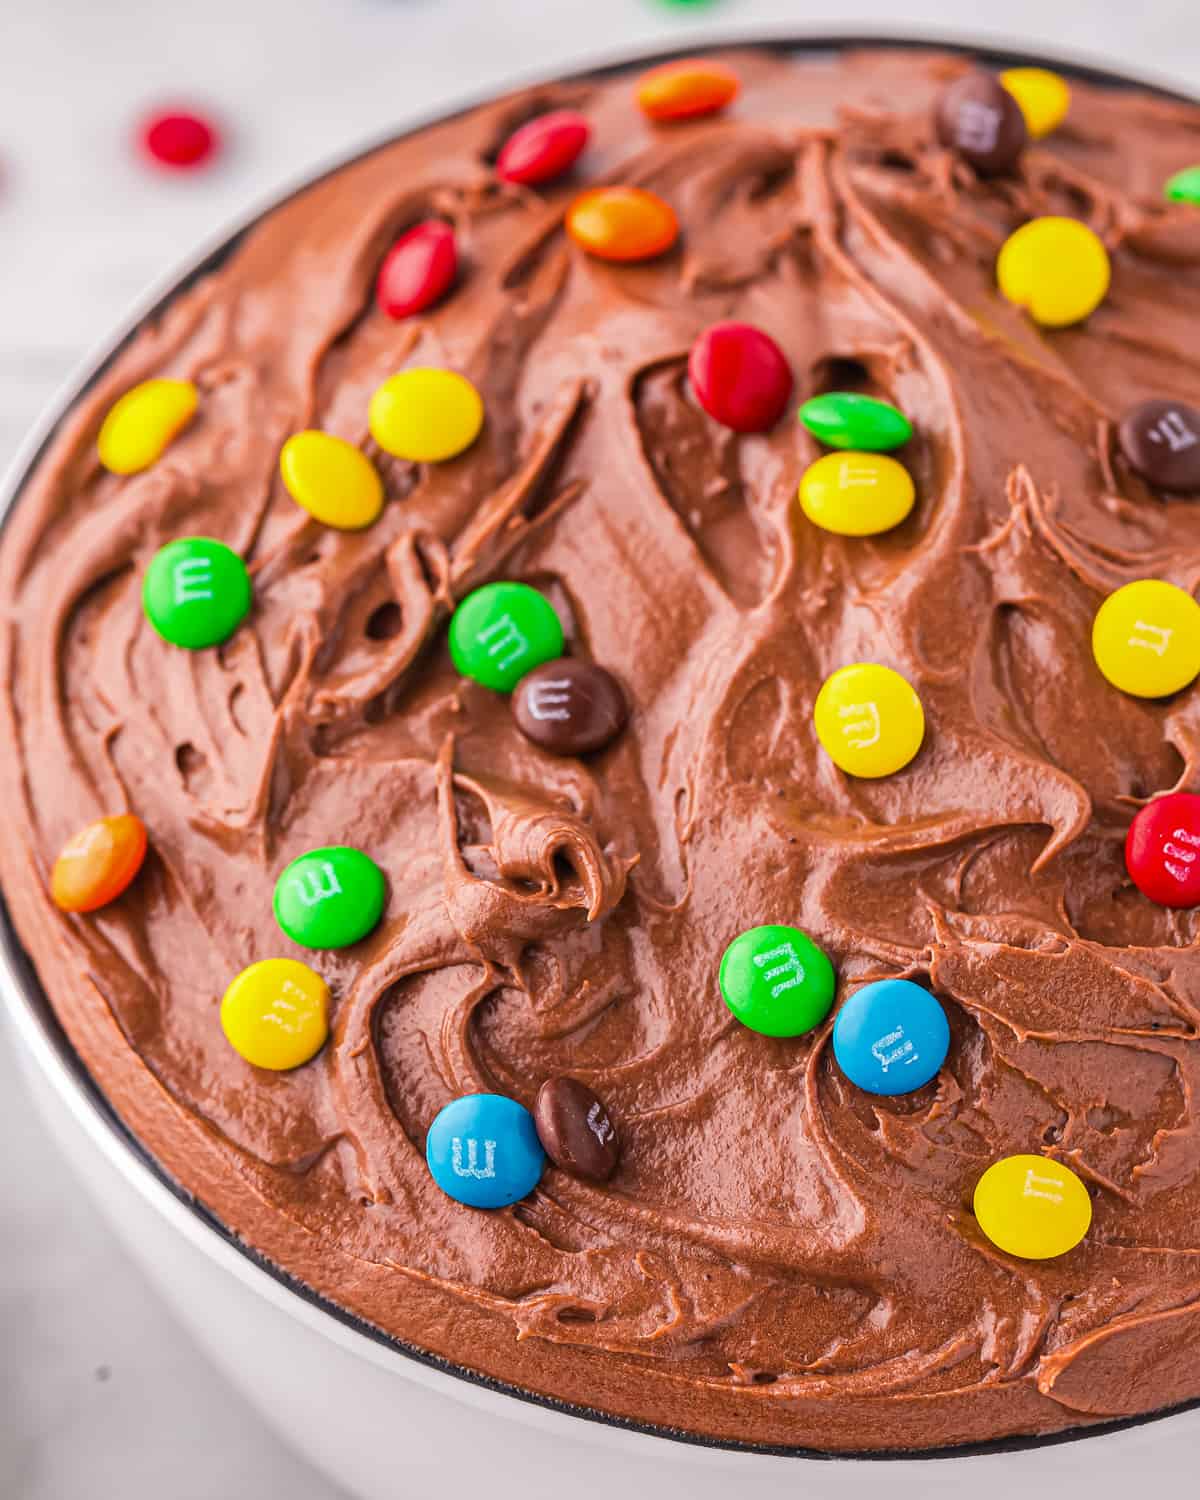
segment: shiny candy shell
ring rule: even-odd
[[[854,392],[828,392],[809,399],[800,408],[799,419],[811,434],[828,447],[866,452],[882,452],[900,447],[912,439],[913,429],[907,417],[893,405],[877,398]]]
[[[451,620],[449,632],[450,654],[459,673],[495,691],[510,692],[525,675],[535,668],[562,655],[564,641],[562,625],[550,601],[536,589],[518,582],[492,582],[472,592],[458,605]]]
[[[225,544],[209,537],[180,538],[162,547],[152,560],[144,576],[142,595],[144,611],[155,631],[167,642],[188,649],[201,649],[219,644],[233,633],[249,613],[252,595],[250,578],[243,560]]]
[[[1037,324],[1053,327],[1069,326],[1085,319],[1102,303],[1111,282],[1111,266],[1106,248],[1094,231],[1080,221],[1056,216],[1046,216],[1026,222],[1005,241],[997,261],[997,281],[1005,298],[1026,310]]]
[[[309,851],[288,864],[276,882],[273,904],[276,920],[283,932],[297,943],[313,949],[339,949],[354,944],[371,932],[380,920],[386,897],[386,883],[380,867],[362,851],[348,846],[329,846]]]
[[[140,819],[133,814],[120,814],[99,819],[83,828],[68,841],[57,858],[51,874],[51,896],[58,908],[68,912],[92,912],[117,899],[131,883],[141,868],[147,848],[146,830]]]
[[[949,1025],[941,1004],[924,987],[905,979],[886,979],[865,985],[846,1000],[835,1018],[832,1041],[835,1061],[849,1080],[867,1093],[888,1096],[913,1092],[933,1080],[947,1057],[950,1041]]]
[[[547,1155],[556,1166],[577,1176],[599,1182],[607,1181],[615,1170],[619,1154],[619,1143],[614,1125],[602,1101],[588,1088],[576,1079],[561,1076],[547,1080],[539,1091],[533,1112],[537,1132]]]
[[[1180,792],[1158,797],[1138,811],[1132,822],[1126,839],[1125,854],[1127,869],[1137,889],[1151,901],[1169,908],[1192,908],[1200,906],[1200,795]]]
[[[250,1064],[274,1071],[290,1070],[307,1062],[323,1047],[328,1035],[329,990],[324,980],[306,964],[295,960],[274,958],[251,964],[232,981],[222,999],[220,1016],[222,1028],[231,1046]]]
[[[198,390],[191,381],[155,378],[143,382],[125,393],[109,410],[99,431],[97,445],[100,462],[113,473],[127,475],[145,470],[157,461],[170,443],[192,419],[198,406]]]
[[[1067,82],[1059,73],[1037,67],[1019,67],[1003,71],[1000,76],[1001,85],[1013,96],[1021,110],[1030,139],[1037,140],[1049,135],[1063,123],[1069,111],[1072,93]]]
[[[974,1192],[973,1209],[980,1228],[990,1241],[1007,1254],[1030,1260],[1050,1259],[1066,1253],[1081,1243],[1092,1223],[1092,1206],[1088,1191],[1078,1176],[1062,1163],[1036,1155],[1023,1154],[1006,1157],[992,1164],[981,1178]]]
[[[1200,492],[1200,410],[1180,401],[1151,399],[1138,404],[1124,415],[1118,427],[1118,439],[1121,452],[1131,467],[1156,488],[1172,492]]]
[[[802,476],[799,492],[802,511],[813,524],[827,531],[846,536],[865,536],[878,534],[896,527],[909,515],[915,502],[915,489],[909,472],[896,460],[881,454],[870,453],[839,452],[826,455],[812,464]]]
[[[496,1094],[474,1094],[455,1099],[441,1110],[430,1127],[425,1145],[428,1168],[438,1187],[451,1198],[470,1207],[490,1210],[506,1206],[526,1196],[539,1184],[546,1161],[532,1115],[517,1101]]]
[[[140,138],[143,151],[157,165],[176,170],[194,169],[209,163],[220,147],[220,136],[216,127],[210,120],[187,110],[168,110],[149,116],[141,125]]]
[[[836,979],[832,964],[822,950],[803,931],[787,925],[772,924],[749,928],[728,945],[721,961],[718,980],[723,1000],[733,1015],[750,1030],[773,1037],[795,1037],[811,1030],[827,1016],[835,997]]]
[[[774,425],[784,413],[792,394],[793,378],[789,364],[781,349],[770,336],[749,324],[723,321],[705,330],[692,347],[688,365],[689,379],[697,400],[708,415],[721,424],[741,433],[764,432]]]
[[[718,112],[734,100],[740,88],[738,76],[727,67],[701,59],[672,62],[656,68],[642,76],[637,85],[636,96],[639,107],[648,118],[659,123],[689,119]]]
[[[530,740],[556,755],[582,755],[602,749],[620,733],[629,715],[623,691],[614,676],[597,664],[566,657],[548,661],[524,675],[515,689],[512,700],[513,715],[519,729]]]
[[[381,310],[390,318],[399,320],[422,312],[442,298],[454,283],[459,267],[454,229],[443,220],[429,219],[411,228],[394,243],[381,265],[376,284],[376,301]]]
[[[1162,580],[1139,580],[1123,586],[1107,597],[1096,614],[1093,627],[1093,654],[1101,673],[1117,688],[1136,697],[1163,698],[1188,686],[1200,673],[1200,605],[1188,592]]]
[[[954,150],[982,175],[1006,173],[1015,166],[1027,141],[1027,129],[1022,111],[1014,98],[989,71],[973,70],[943,90],[935,111],[935,125],[941,143]]]
[[[678,222],[672,208],[655,194],[634,187],[616,186],[589,190],[576,199],[569,209],[566,220],[567,233],[583,249],[594,257],[615,262],[634,262],[657,257],[672,248],[678,236]]]
[[[514,131],[500,151],[496,164],[497,175],[503,180],[523,185],[536,186],[555,180],[568,172],[585,149],[590,135],[590,127],[585,117],[575,110],[561,109],[538,116]]]
[[[893,774],[908,764],[918,752],[924,739],[925,720],[920,698],[908,682],[896,672],[878,664],[856,663],[837,670],[823,683],[814,707],[815,726],[822,746],[842,771],[861,778],[876,778]]]
[[[337,529],[356,530],[369,526],[378,518],[384,503],[383,484],[373,463],[358,447],[338,437],[316,430],[307,430],[289,437],[280,453],[280,471],[284,484],[292,498],[317,521]]]
[[[378,387],[371,398],[368,415],[371,434],[385,452],[408,461],[430,463],[453,459],[472,445],[482,429],[484,415],[483,401],[473,384],[459,373],[437,368],[414,368],[391,376]]]
[[[1164,194],[1167,200],[1200,205],[1200,165],[1195,165],[1181,170],[1169,178],[1164,186]]]

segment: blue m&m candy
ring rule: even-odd
[[[546,1161],[531,1113],[516,1101],[500,1095],[475,1094],[457,1098],[441,1110],[429,1130],[426,1146],[427,1163],[435,1182],[450,1198],[474,1208],[491,1209],[507,1206],[524,1197],[538,1185]]]
[[[849,1080],[863,1090],[878,1095],[897,1095],[917,1090],[936,1076],[948,1053],[951,1031],[940,1003],[924,988],[910,980],[892,979],[867,984],[848,999],[836,1017],[833,1033],[833,1048],[836,1061]]]

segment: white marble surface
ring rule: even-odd
[[[990,9],[943,0],[726,0],[708,7],[671,8],[650,0],[23,0],[0,0],[0,465],[78,358],[109,330],[140,291],[228,221],[309,167],[454,98],[529,72],[546,71],[606,52],[755,28],[932,30],[1081,52],[1200,88],[1200,7],[1195,0],[1012,0]],[[76,1195],[65,1169],[29,1115],[6,1039],[0,1053],[0,1500],[262,1500],[338,1500],[331,1489],[269,1438],[191,1346]],[[214,172],[168,182],[143,170],[128,151],[129,124],[143,106],[164,99],[196,99],[228,121],[234,149]]]

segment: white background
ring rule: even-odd
[[[228,222],[304,171],[453,99],[527,75],[634,48],[758,30],[878,28],[898,34],[920,29],[1057,49],[1164,77],[1200,93],[1200,2],[1189,0],[1008,0],[988,6],[940,0],[731,0],[693,7],[629,0],[0,0],[0,467],[77,360],[111,329],[140,291]],[[0,1500],[337,1500],[332,1491],[278,1446],[210,1369],[148,1292],[87,1208],[27,1109],[5,1039],[0,1045]],[[228,125],[231,150],[212,172],[170,180],[145,170],[129,148],[131,121],[158,100],[191,100],[216,112]]]

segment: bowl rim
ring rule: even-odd
[[[133,1186],[197,1246],[254,1290],[321,1333],[387,1366],[397,1355],[465,1401],[509,1398],[552,1419],[567,1417],[577,1438],[581,1426],[614,1429],[629,1437],[733,1455],[844,1464],[926,1462],[1026,1453],[1131,1431],[1200,1408],[1200,1397],[1160,1410],[1045,1434],[1020,1435],[931,1449],[840,1452],[800,1446],[741,1442],[629,1419],[529,1390],[478,1372],[389,1335],[296,1278],[241,1239],[168,1173],[119,1117],[68,1038],[12,923],[6,898],[0,889],[0,986],[14,1027],[53,1086],[63,1093],[74,1115]],[[176,298],[223,263],[259,221],[323,180],[411,135],[460,117],[512,92],[593,80],[678,59],[731,51],[764,51],[802,57],[862,48],[916,52],[935,50],[972,58],[990,67],[1047,67],[1073,80],[1120,90],[1141,90],[1178,102],[1200,106],[1200,96],[1146,72],[1118,72],[1101,60],[917,27],[899,36],[868,25],[860,29],[745,29],[680,39],[676,46],[625,49],[549,71],[534,69],[421,114],[312,168],[291,174],[148,287],[119,325],[80,360],[0,475],[0,536],[35,471],[71,410],[145,326],[159,318]]]

